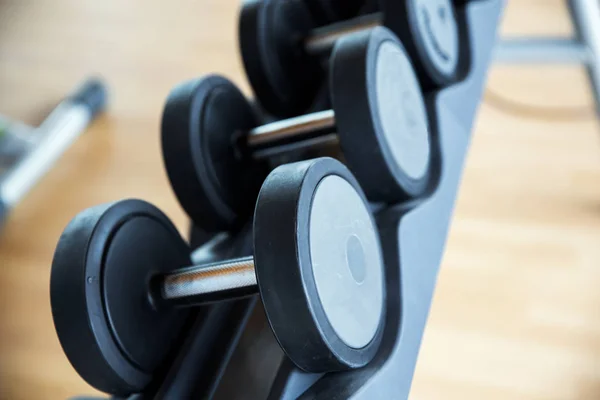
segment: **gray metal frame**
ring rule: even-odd
[[[293,366],[283,355],[269,330],[262,328],[266,322],[259,305],[242,338],[237,351],[244,356],[234,357],[223,377],[214,398],[231,400],[248,398],[299,399],[405,399],[409,396],[414,372],[443,254],[477,110],[483,92],[496,38],[497,28],[503,7],[503,0],[471,1],[466,7],[466,21],[470,46],[471,67],[469,75],[461,82],[432,95],[429,99],[430,111],[435,115],[441,161],[439,185],[429,198],[419,203],[406,204],[376,212],[385,261],[388,299],[385,331],[380,351],[374,360],[364,368],[348,372],[322,375],[303,372]],[[269,360],[281,360],[275,371]]]
[[[523,63],[541,63],[574,64],[584,65],[587,69],[596,102],[596,112],[600,117],[600,0],[567,0],[571,17],[575,30],[575,37],[571,38],[550,37],[546,38],[525,38],[506,39],[500,42],[496,49],[495,61],[508,64]]]

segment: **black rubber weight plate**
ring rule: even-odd
[[[262,6],[262,1],[244,1],[240,12],[238,24],[238,35],[241,57],[248,80],[258,100],[259,104],[258,108],[265,108],[264,103],[269,103],[268,99],[276,97],[271,87],[259,53],[258,36],[258,13]]]
[[[370,200],[389,203],[394,203],[421,195],[427,187],[430,177],[430,166],[431,148],[428,121],[423,96],[409,59],[397,37],[388,28],[378,27],[370,30],[348,35],[337,42],[331,58],[330,75],[333,102],[341,147],[348,166],[359,181]]]
[[[250,47],[258,48],[258,53],[250,54],[244,58],[255,57],[259,59],[261,72],[266,79],[266,84],[254,83],[260,81],[252,76],[256,69],[246,68],[250,81],[260,102],[267,111],[281,117],[294,116],[304,113],[313,102],[324,79],[324,75],[318,59],[308,56],[304,50],[303,39],[316,25],[304,3],[300,1],[265,0],[260,3],[254,20],[255,24],[244,23],[244,43],[255,39],[258,43]],[[257,61],[252,61],[252,65],[257,65]]]
[[[162,150],[167,173],[174,191],[181,205],[196,225],[209,232],[214,232],[232,229],[243,223],[253,210],[255,199],[267,171],[263,163],[254,162],[236,150],[235,141],[236,137],[256,126],[256,120],[251,107],[241,92],[228,79],[215,75],[186,82],[174,88],[167,99],[162,120]]]
[[[313,196],[318,185],[325,176],[337,175],[351,184],[366,204],[366,200],[356,180],[344,165],[332,158],[321,158],[280,166],[271,173],[262,187],[256,207],[254,225],[254,253],[258,283],[265,311],[274,333],[283,350],[297,366],[309,372],[324,372],[356,368],[364,365],[372,359],[378,348],[382,337],[383,317],[375,335],[367,345],[359,349],[346,345],[335,332],[320,301],[312,271],[309,238],[309,221]]]
[[[72,220],[60,238],[53,261],[51,276],[51,303],[54,322],[63,350],[80,376],[97,389],[115,395],[126,395],[143,390],[152,380],[153,374],[174,346],[188,312],[181,311],[156,312],[149,299],[150,278],[155,274],[189,265],[189,249],[170,222],[159,210],[147,203],[137,200],[128,200],[87,209]]]
[[[318,24],[323,25],[329,23],[333,23],[354,17],[359,15],[359,11],[366,1],[364,0],[305,0],[305,3]]]
[[[404,1],[388,0],[380,0],[384,11],[384,24],[398,35],[412,59],[417,73],[425,90],[446,86],[452,83],[457,79],[459,67],[460,43],[458,39],[458,26],[454,7],[451,0],[408,0]]]

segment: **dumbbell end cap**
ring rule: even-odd
[[[341,145],[347,164],[358,179],[370,200],[392,204],[421,195],[426,190],[430,177],[432,146],[429,122],[422,92],[408,56],[401,42],[388,28],[377,27],[370,30],[347,35],[337,42],[331,58],[330,74],[333,107],[335,111]]]
[[[188,313],[179,311],[156,313],[149,302],[149,282],[153,276],[189,264],[189,249],[172,224],[156,207],[139,200],[125,200],[90,208],[78,214],[66,227],[58,243],[52,263],[50,289],[52,315],[60,343],[67,357],[80,376],[96,389],[118,396],[125,396],[142,391],[151,380],[155,371],[169,354]]]
[[[106,108],[108,96],[106,84],[101,78],[93,77],[88,79],[82,83],[70,97],[70,101],[77,104],[81,104],[89,108],[92,119],[100,113]]]
[[[246,132],[257,126],[257,118],[250,104],[233,82],[221,76],[211,75],[184,82],[172,89],[165,104],[161,124],[161,145],[164,164],[171,185],[182,207],[197,226],[208,232],[217,232],[238,230],[252,213],[255,198],[266,175],[266,164],[242,155],[235,143],[240,132]]]
[[[344,165],[329,157],[280,166],[272,172],[263,185],[257,203],[254,222],[255,262],[258,284],[267,318],[282,349],[297,366],[308,372],[329,372],[361,367],[373,358],[381,340],[385,310],[385,293],[380,244],[367,201],[356,180]]]

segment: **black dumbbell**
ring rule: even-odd
[[[363,367],[374,357],[382,338],[386,300],[384,270],[378,234],[366,199],[357,182],[346,167],[332,158],[321,158],[277,167],[265,181],[257,201],[253,225],[254,257],[231,260],[190,267],[190,250],[168,218],[155,207],[141,200],[128,200],[92,208],[81,213],[67,226],[57,246],[51,271],[51,302],[54,321],[60,342],[69,360],[82,378],[99,390],[121,396],[142,391],[150,382],[178,341],[187,315],[186,306],[193,306],[260,293],[268,321],[282,349],[297,366],[309,372],[327,372]]]
[[[213,76],[185,83],[172,91],[165,107],[162,126],[162,149],[167,172],[180,203],[196,224],[210,231],[228,230],[244,220],[265,175],[263,165],[252,160],[263,160],[277,154],[338,139],[342,158],[359,181],[369,200],[377,202],[394,203],[422,195],[428,186],[430,178],[431,141],[428,120],[422,94],[409,60],[396,36],[386,29],[379,27],[372,30],[349,35],[338,41],[331,58],[330,84],[333,109],[255,127],[250,104],[234,84],[222,77]]]
[[[351,32],[367,29],[380,25],[387,27],[401,39],[413,63],[423,89],[427,91],[448,85],[455,81],[459,75],[459,51],[458,28],[453,3],[449,0],[378,0],[378,12],[358,16],[354,19],[318,28],[306,5],[300,0],[266,0],[259,2],[245,3],[240,14],[239,39],[245,71],[259,101],[266,110],[274,115],[287,116],[302,114],[314,101],[319,88],[323,83],[322,57],[328,55],[337,39]]]
[[[360,14],[361,9],[365,6],[366,0],[304,0],[304,3],[315,20],[316,24],[319,26],[329,23],[336,22],[354,17]]]

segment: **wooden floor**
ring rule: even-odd
[[[584,71],[576,67],[497,67],[491,71],[486,98],[481,108],[441,274],[414,381],[412,399],[600,399],[600,133]],[[184,0],[168,4],[162,1],[0,0],[0,111],[35,125],[75,83],[90,73],[101,73],[112,87],[111,108],[61,160],[53,170],[12,213],[0,239],[0,399],[57,399],[94,392],[74,372],[61,350],[53,328],[49,304],[49,269],[53,250],[61,230],[76,212],[93,204],[129,197],[143,198],[157,204],[183,229],[187,223],[169,188],[160,159],[158,128],[162,105],[171,86],[184,79],[218,71],[247,88],[238,56],[235,25],[237,0]],[[572,31],[561,0],[514,0],[508,5],[502,35],[567,35]]]

